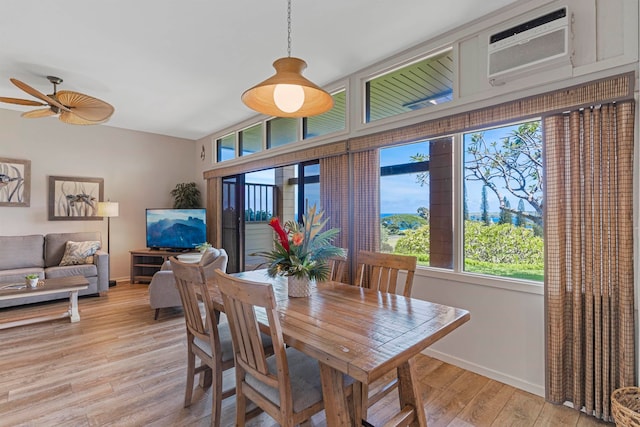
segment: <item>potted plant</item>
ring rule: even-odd
[[[206,252],[209,248],[212,248],[212,245],[208,242],[203,242],[195,247],[198,251],[202,253]]]
[[[329,219],[322,220],[323,211],[316,211],[315,205],[307,210],[307,214],[303,216],[303,225],[293,221],[287,221],[283,227],[277,217],[271,218],[269,225],[275,230],[277,237],[274,242],[275,250],[253,254],[267,258],[267,272],[270,277],[283,276],[288,278],[288,290],[289,296],[307,296],[311,294],[311,282],[326,280],[329,274],[328,259],[335,256],[344,256],[344,250],[332,245],[332,241],[340,230],[332,229],[320,232]]]
[[[33,273],[25,276],[25,278],[26,284],[33,288],[37,287],[38,281],[39,281],[39,277],[37,274],[33,274]]]
[[[201,205],[201,194],[195,182],[191,182],[187,183],[178,183],[175,188],[169,193],[174,199],[174,208],[179,209],[199,208]]]

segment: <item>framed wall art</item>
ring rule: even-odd
[[[97,208],[98,202],[103,200],[103,178],[68,177],[60,176],[49,176],[49,211],[48,220],[102,220],[102,217],[97,216]]]
[[[31,160],[23,160],[0,157],[0,206],[19,207],[30,207]]]

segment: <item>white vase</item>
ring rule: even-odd
[[[39,279],[38,278],[34,279],[27,279],[29,278],[25,279],[28,286],[32,288],[36,288],[38,284]]]
[[[315,281],[312,280],[307,277],[303,278],[299,278],[292,276],[288,276],[288,295],[291,297],[306,297],[311,295],[312,287]]]

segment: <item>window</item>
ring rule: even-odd
[[[344,90],[333,95],[334,105],[330,111],[320,115],[303,119],[303,138],[306,139],[331,133],[343,130],[346,128],[346,91]]]
[[[452,269],[453,265],[452,202],[452,137],[429,141],[424,141],[380,150],[381,251],[417,256],[419,265]]]
[[[320,169],[319,162],[316,160],[311,161],[298,164],[296,182],[297,200],[296,217],[298,222],[302,222],[302,216],[306,211],[307,206],[311,206],[315,205],[320,209]],[[302,182],[302,187],[298,184]]]
[[[544,266],[543,257],[543,181],[541,121],[533,121],[464,134],[464,191],[464,270],[468,272],[539,281],[543,281]]]
[[[446,51],[374,78],[366,82],[365,89],[366,98],[365,107],[365,121],[369,122],[436,105],[453,100],[453,54],[451,49]]]
[[[239,148],[240,156],[244,156],[258,152],[262,151],[262,124],[257,124],[239,132]]]
[[[217,161],[219,162],[236,158],[235,157],[235,133],[233,133],[216,140],[217,150]]]
[[[292,118],[275,118],[267,121],[267,148],[273,148],[288,144],[299,140],[298,133],[298,119]]]
[[[544,273],[542,159],[541,121],[531,121],[462,134],[461,196],[454,198],[453,179],[453,138],[445,138],[380,149],[380,177],[381,247],[383,251],[417,256],[419,265],[457,270],[478,274],[543,282]],[[453,221],[457,216],[463,225],[459,233],[454,234]],[[458,245],[463,257],[459,264],[454,258]],[[461,207],[454,209],[453,200],[462,200]]]

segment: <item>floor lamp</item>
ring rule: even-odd
[[[108,225],[107,238],[107,253],[110,253],[110,217],[119,217],[119,206],[118,202],[105,201],[107,202],[98,202],[97,216],[105,218],[106,216]],[[115,286],[117,281],[109,279],[109,287]],[[110,256],[109,258],[109,264],[110,262]],[[109,275],[110,273],[110,267],[109,269]]]

